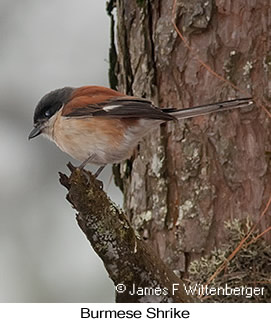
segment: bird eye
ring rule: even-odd
[[[51,114],[50,110],[46,110],[44,113],[44,114],[46,117],[50,117],[51,115]]]
[[[44,107],[42,110],[42,115],[43,117],[48,119],[52,117],[62,106],[63,104],[60,102],[54,102],[56,103],[51,103],[45,106]]]

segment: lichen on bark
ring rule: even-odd
[[[183,283],[162,261],[156,254],[151,247],[146,244],[136,233],[122,210],[113,203],[102,189],[101,184],[90,172],[76,168],[69,164],[68,166],[71,171],[71,175],[69,176],[60,173],[60,181],[68,190],[67,199],[77,211],[76,219],[80,227],[96,252],[102,260],[109,275],[115,285],[121,284],[124,288],[122,292],[116,293],[116,302],[193,302],[193,298],[186,294]],[[153,292],[149,293],[133,293],[134,285],[136,289],[142,289],[147,288]],[[173,285],[178,286],[177,290],[173,290]],[[155,288],[158,292],[154,293]]]

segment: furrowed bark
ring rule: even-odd
[[[171,122],[153,131],[141,141],[130,160],[122,163],[114,172],[117,183],[124,193],[124,209],[133,226],[153,247],[165,263],[182,277],[187,277],[190,263],[227,243],[228,239],[225,221],[236,219],[243,220],[248,217],[255,223],[270,197],[271,184],[270,141],[271,135],[270,118],[261,108],[256,107],[189,119],[175,124]],[[202,0],[176,1],[176,12],[173,18],[195,53],[191,52],[177,35],[172,23],[172,11],[174,0],[153,1],[147,0],[117,0],[116,5],[117,16],[118,70],[118,89],[127,93],[152,99],[158,106],[181,108],[238,97],[244,97],[244,95],[206,70],[195,58],[195,54],[216,72],[253,96],[258,97],[260,102],[267,107],[271,105],[271,54],[270,29],[271,1],[224,0],[208,1]],[[269,211],[260,224],[260,231],[264,231],[271,224]],[[270,234],[264,237],[270,241]]]

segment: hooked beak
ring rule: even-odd
[[[34,125],[34,127],[32,131],[30,133],[28,137],[28,141],[29,140],[41,134],[42,130],[42,125],[40,124],[36,124],[38,125]]]

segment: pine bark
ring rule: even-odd
[[[224,225],[225,220],[250,218],[256,221],[264,207],[271,192],[270,152],[270,139],[271,133],[270,120],[264,111],[257,107],[249,109],[199,117],[174,124],[168,123],[153,131],[143,139],[130,159],[114,169],[116,181],[123,191],[125,210],[133,226],[147,242],[151,244],[163,261],[173,270],[181,275],[186,275],[189,263],[227,242],[227,236]],[[181,108],[244,96],[236,90],[207,71],[195,58],[194,54],[186,48],[174,29],[171,21],[172,15],[173,0],[154,1],[146,0],[117,0],[117,63],[114,68],[117,75],[118,89],[124,93],[151,98],[158,106]],[[211,67],[214,71],[260,100],[265,106],[270,107],[271,97],[271,44],[270,40],[271,20],[271,5],[269,0],[219,0],[213,1],[197,0],[185,1],[177,0],[175,21],[198,56]],[[271,224],[268,214],[262,221],[262,229]]]

